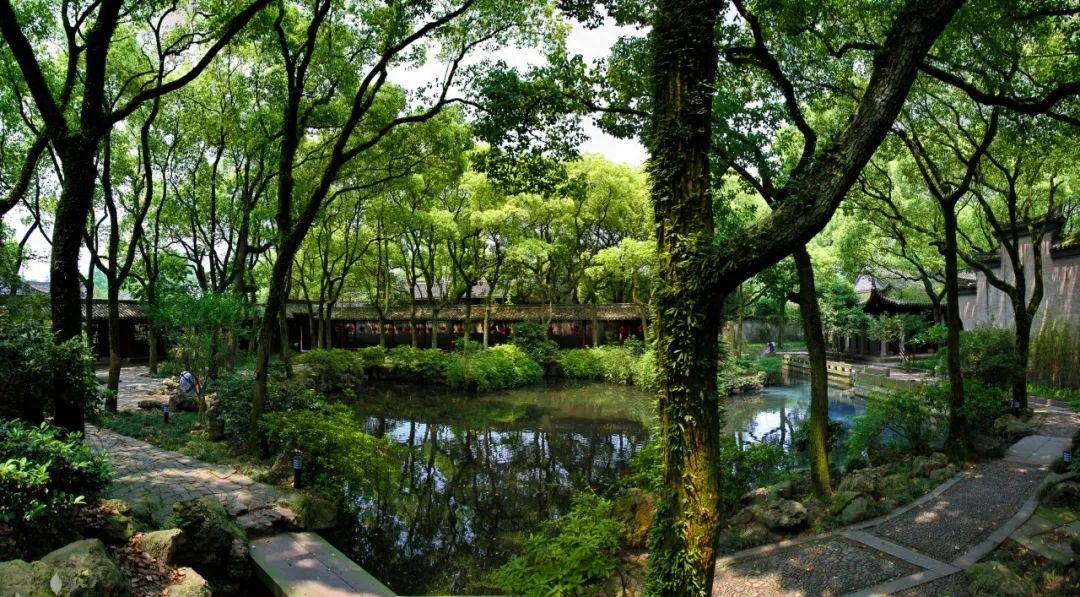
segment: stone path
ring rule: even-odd
[[[135,510],[143,509],[159,523],[169,516],[174,502],[203,497],[217,497],[234,513],[242,513],[268,506],[286,494],[282,490],[255,481],[239,473],[232,467],[205,463],[178,453],[161,449],[142,441],[117,434],[107,430],[87,425],[86,435],[92,450],[108,452],[113,475],[109,496],[124,500]],[[136,410],[138,401],[146,399],[165,400],[162,379],[147,376],[147,368],[143,367],[123,368],[118,393],[118,410]]]
[[[962,571],[996,549],[1011,533],[1018,542],[1075,523],[1071,521],[1023,526],[1038,506],[1036,493],[1051,464],[1070,444],[1072,435],[1080,425],[1080,417],[1065,407],[1035,403],[1039,435],[1026,438],[1011,447],[1004,459],[977,464],[918,500],[886,516],[830,533],[755,548],[717,559],[712,590],[713,596],[825,596],[902,595],[911,597],[947,594],[963,586]]]

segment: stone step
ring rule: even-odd
[[[340,596],[393,597],[394,593],[370,574],[317,534],[309,533],[285,533],[251,541],[250,552],[255,565],[256,572],[270,590],[279,597],[335,597]]]

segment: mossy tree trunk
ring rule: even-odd
[[[793,256],[799,280],[799,306],[803,322],[811,374],[810,439],[810,462],[811,484],[814,494],[820,497],[828,496],[832,493],[829,469],[827,444],[828,424],[828,386],[826,349],[811,257],[804,246],[794,251]]]

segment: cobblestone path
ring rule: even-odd
[[[963,585],[961,571],[994,550],[1031,515],[1037,504],[1035,493],[1048,472],[1048,463],[1054,454],[1059,455],[1080,424],[1077,414],[1065,408],[1034,402],[1039,433],[1014,446],[1004,459],[977,464],[922,498],[886,517],[827,534],[764,546],[717,559],[712,594],[717,597],[742,596],[773,596],[940,595]]]
[[[255,481],[239,473],[231,467],[205,463],[178,453],[161,449],[141,441],[88,425],[86,431],[87,440],[94,451],[107,451],[114,478],[109,493],[110,497],[124,500],[135,509],[143,509],[152,515],[155,521],[161,522],[170,514],[173,503],[189,499],[212,496],[218,498],[235,514],[268,506],[285,494],[282,490]],[[134,410],[141,399],[167,400],[161,380],[147,376],[145,367],[123,368],[118,393],[118,410]]]

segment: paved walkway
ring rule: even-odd
[[[96,451],[108,451],[113,476],[109,496],[124,500],[134,508],[147,510],[157,522],[163,521],[171,512],[172,505],[179,501],[210,496],[217,497],[236,515],[268,506],[284,495],[283,491],[271,486],[257,482],[239,473],[232,467],[205,463],[178,453],[161,449],[142,441],[117,434],[107,430],[88,425],[86,433],[91,448]],[[151,399],[165,401],[167,397],[161,379],[149,377],[145,366],[123,368],[118,393],[118,410],[135,410],[140,400]]]
[[[1072,434],[1080,425],[1080,418],[1068,409],[1035,403],[1040,435],[1028,437],[1011,447],[1004,459],[975,465],[922,498],[886,516],[834,532],[755,548],[717,559],[712,594],[718,597],[737,596],[788,596],[878,595],[929,596],[952,593],[966,586],[961,572],[997,548],[1013,532],[1018,540],[1028,534],[1020,528],[1038,507],[1036,491],[1048,472],[1049,464],[1070,446]]]

